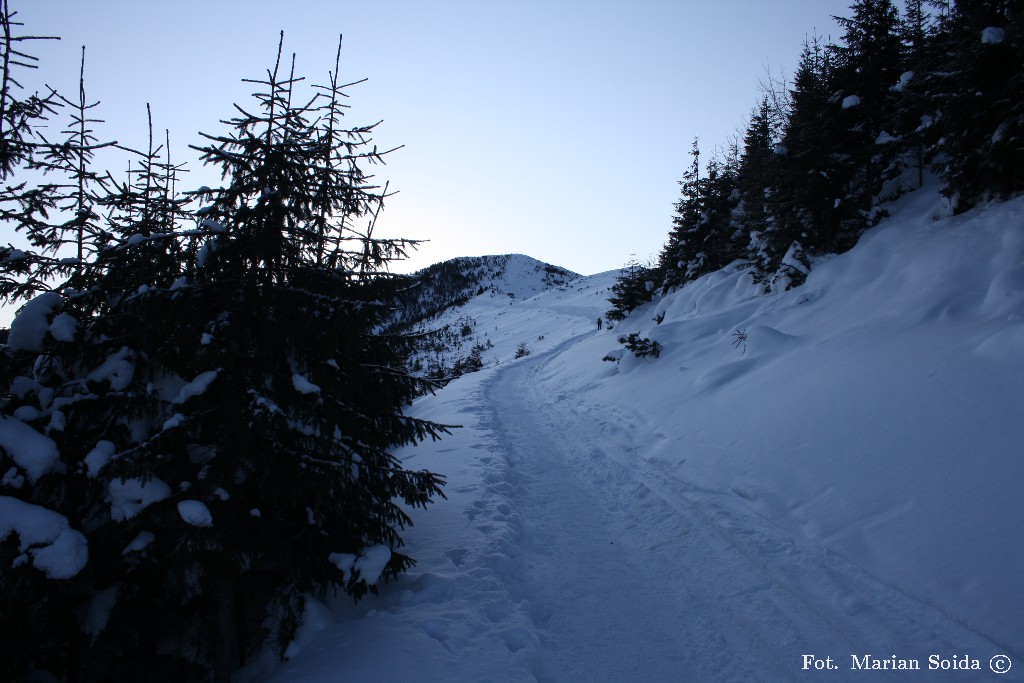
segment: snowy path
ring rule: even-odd
[[[713,490],[690,485],[681,474],[686,457],[668,460],[651,455],[657,449],[728,448],[727,444],[667,439],[656,421],[604,391],[589,392],[588,402],[560,387],[555,369],[577,350],[575,337],[545,352],[461,379],[420,407],[424,417],[465,424],[450,437],[405,452],[412,467],[426,467],[449,474],[448,497],[420,515],[406,537],[418,567],[355,607],[339,598],[330,610],[314,602],[288,662],[282,666],[265,659],[240,680],[297,683],[329,681],[645,682],[666,681],[902,680],[906,673],[851,671],[851,656],[917,658],[926,670],[930,654],[979,658],[981,671],[922,671],[928,680],[1022,680],[1020,666],[998,678],[988,670],[989,656],[1013,652],[1011,645],[994,643],[944,613],[876,580],[855,565],[800,538],[751,510],[746,489]],[[802,671],[804,654],[830,659],[836,671]]]
[[[507,577],[512,600],[526,605],[537,637],[532,672],[538,681],[635,681],[682,680],[696,674],[703,680],[782,680],[799,676],[803,653],[831,657],[846,672],[852,655],[919,657],[926,665],[928,654],[980,653],[1000,648],[935,610],[881,584],[836,556],[799,548],[783,531],[743,508],[741,492],[696,491],[645,460],[639,446],[651,443],[653,426],[621,405],[582,413],[569,396],[550,392],[544,381],[545,356],[502,369],[484,386],[485,426],[492,431],[493,451],[505,458],[506,509],[518,528],[517,546],[509,550],[519,572]],[[949,676],[962,681],[964,671]]]

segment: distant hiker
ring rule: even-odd
[[[602,328],[602,320],[599,316],[599,318],[597,318],[597,328],[599,332]]]

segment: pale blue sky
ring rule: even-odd
[[[185,160],[198,130],[219,133],[235,102],[244,103],[250,88],[239,79],[259,75],[272,63],[279,29],[285,29],[286,50],[296,52],[299,72],[317,78],[331,70],[338,32],[344,33],[342,78],[370,80],[352,90],[352,124],[384,119],[375,138],[382,148],[403,145],[376,174],[400,192],[386,207],[378,224],[383,233],[429,240],[399,271],[413,270],[453,256],[519,252],[586,274],[619,268],[632,251],[642,258],[656,254],[666,237],[691,141],[697,135],[707,151],[744,127],[766,71],[792,73],[805,35],[813,31],[837,37],[833,14],[847,15],[847,0],[721,0],[717,2],[633,0],[484,2],[380,0],[376,2],[182,0],[158,3],[140,0],[11,0],[30,32],[61,35],[61,43],[33,46],[47,81],[68,92],[75,91],[80,45],[87,45],[87,87],[90,98],[102,100],[103,136],[136,146],[144,144],[145,104],[151,103],[157,129],[170,128],[175,157]],[[191,184],[212,184],[192,163]]]

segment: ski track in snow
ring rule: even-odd
[[[511,600],[529,619],[505,638],[510,650],[530,649],[530,672],[536,681],[608,681],[703,680],[787,680],[799,675],[803,654],[833,657],[847,671],[851,655],[917,657],[926,665],[928,654],[976,653],[1005,650],[935,609],[881,583],[838,556],[813,548],[802,548],[783,531],[717,492],[696,490],[649,462],[636,450],[636,430],[657,429],[622,405],[608,406],[598,414],[579,411],[570,395],[548,393],[543,379],[548,353],[498,371],[481,386],[484,426],[492,437],[488,494],[468,513],[475,518],[485,508],[510,525],[491,564],[508,563],[501,575]],[[964,672],[930,671],[927,676],[963,680]]]

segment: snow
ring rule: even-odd
[[[802,247],[795,241],[788,249],[781,262],[783,264],[800,272],[805,274],[808,272],[807,269],[798,257],[798,252],[802,250]]]
[[[77,575],[86,565],[88,558],[87,541],[81,533],[70,528],[67,518],[54,511],[7,496],[0,496],[0,539],[5,539],[14,532],[19,538],[19,552],[24,554],[15,559],[13,566],[17,566],[30,559],[33,566],[52,579],[68,579]]]
[[[991,139],[992,144],[996,144],[1002,141],[1010,127],[1009,122],[1004,122],[999,125],[994,133],[992,134]]]
[[[10,391],[20,400],[24,400],[30,393],[37,393],[43,388],[38,382],[30,378],[22,376],[16,376],[11,380]]]
[[[10,467],[4,474],[0,482],[0,486],[9,487],[16,489],[20,489],[24,484],[24,476],[20,474],[16,467]]]
[[[127,388],[133,378],[135,367],[131,360],[132,352],[128,347],[122,347],[119,351],[111,355],[99,366],[87,375],[87,380],[95,382],[108,382],[111,390],[116,391],[121,391]]]
[[[890,90],[896,92],[903,92],[915,75],[915,71],[907,71],[902,73],[897,83],[889,88]]]
[[[217,377],[219,370],[204,371],[198,375],[190,382],[181,388],[173,403],[179,404],[184,403],[191,398],[203,394]]]
[[[181,425],[185,422],[185,416],[180,413],[175,413],[162,424],[162,430],[169,430],[177,427]]]
[[[178,502],[177,508],[180,516],[187,523],[193,526],[200,527],[212,527],[213,523],[212,515],[206,505],[200,501],[196,500],[183,500]]]
[[[208,218],[203,220],[201,224],[203,228],[205,228],[214,233],[224,233],[226,230],[223,225],[216,221]]]
[[[895,137],[886,131],[882,131],[875,140],[875,144],[886,144],[894,142],[898,142],[901,138]]]
[[[199,250],[196,257],[196,267],[200,269],[204,268],[209,258],[215,250],[214,242],[210,241],[206,241]]]
[[[841,108],[845,110],[853,107],[861,105],[861,98],[856,95],[851,95],[846,97],[842,101]]]
[[[122,556],[143,550],[155,541],[155,536],[152,532],[146,531],[141,531],[122,552]]]
[[[391,549],[386,545],[375,545],[363,549],[358,556],[350,553],[330,553],[327,560],[346,575],[354,572],[369,585],[376,585],[380,580],[381,576],[392,556]]]
[[[360,574],[358,575],[370,585],[374,585],[378,583],[383,572],[392,555],[390,548],[385,545],[377,545],[364,548],[359,557],[355,562],[354,569]]]
[[[108,490],[111,507],[111,518],[116,522],[123,521],[134,517],[151,504],[164,500],[171,496],[171,488],[164,482],[156,478],[146,481],[135,478],[122,480],[114,480],[109,483]]]
[[[101,440],[96,445],[86,456],[84,460],[87,470],[88,477],[96,477],[102,468],[107,465],[114,456],[116,452],[116,446],[113,442],[106,440]]]
[[[981,42],[984,44],[999,44],[1003,42],[1005,38],[1005,33],[1004,29],[997,27],[987,27],[982,31],[981,38]]]
[[[484,370],[462,376],[410,408],[415,416],[464,426],[449,437],[396,451],[408,467],[444,473],[447,499],[411,513],[416,525],[402,533],[417,567],[354,606],[345,596],[314,602],[284,665],[269,655],[242,672],[241,681],[405,680],[793,680],[803,677],[803,655],[829,656],[848,671],[851,655],[921,659],[970,655],[983,663],[1002,653],[1016,664],[1008,681],[1024,666],[1024,593],[1017,589],[1024,556],[1021,510],[1024,383],[1024,198],[949,217],[937,192],[929,186],[887,206],[889,214],[848,253],[816,260],[803,286],[765,296],[741,267],[723,268],[644,306],[610,330],[596,331],[615,273],[593,275],[512,303],[482,296],[437,320],[476,319],[475,333],[492,340]],[[637,358],[614,342],[616,337],[634,332],[662,344],[661,358]],[[329,557],[344,572],[369,555]],[[928,671],[928,680],[964,680],[960,671]],[[511,358],[519,342],[528,341],[531,356]]]
[[[331,553],[328,557],[328,561],[335,566],[344,574],[351,572],[354,566],[357,556],[350,553]]]
[[[94,639],[105,631],[111,611],[115,605],[120,592],[120,587],[115,585],[97,593],[90,600],[87,607],[85,618],[82,623],[82,631]]]
[[[49,331],[52,337],[58,341],[67,343],[74,342],[78,326],[78,321],[71,315],[67,313],[61,313],[54,317],[49,327]]]
[[[35,407],[30,405],[23,405],[14,410],[12,414],[13,417],[24,422],[29,422],[38,419],[42,416],[42,411]]]
[[[11,324],[8,342],[8,346],[15,351],[42,351],[43,345],[46,335],[50,328],[49,316],[63,304],[60,295],[54,292],[45,292],[28,301],[20,310]]]
[[[30,482],[34,482],[53,469],[59,458],[59,452],[54,441],[38,432],[17,418],[0,415],[0,446],[28,476]]]
[[[307,394],[320,393],[321,390],[319,386],[311,382],[303,375],[296,373],[292,375],[292,380],[293,386],[298,393]]]

